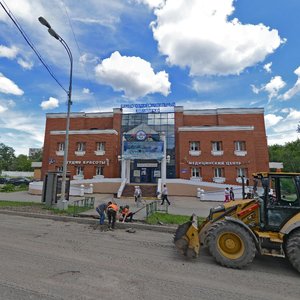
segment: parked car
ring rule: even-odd
[[[7,182],[7,184],[12,184],[17,186],[23,184],[30,185],[28,184],[32,181],[31,180],[25,177],[17,177],[13,178],[10,178]]]
[[[8,178],[2,177],[0,177],[0,184],[6,184],[8,180]]]

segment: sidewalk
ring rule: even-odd
[[[224,202],[222,201],[200,201],[200,199],[195,197],[171,196],[169,198],[171,204],[168,208],[168,212],[171,214],[182,215],[191,215],[194,213],[198,216],[204,217],[208,216],[210,208],[218,205]],[[152,202],[154,199],[147,199],[144,201],[137,207],[133,197],[119,199],[113,198],[113,195],[109,194],[92,194],[95,198],[95,207],[101,203],[106,203],[112,200],[116,202],[118,206],[122,206],[129,205],[132,212],[136,211],[146,204]],[[5,193],[0,193],[0,200],[11,201],[17,201],[32,202],[41,203],[41,196],[37,195],[31,195],[26,191],[21,192]],[[133,217],[138,220],[144,220],[146,216],[146,210],[145,208],[136,213],[138,214]],[[82,216],[98,217],[98,215],[94,208],[81,214]],[[73,206],[73,201],[79,199],[83,197],[71,197],[68,205]]]

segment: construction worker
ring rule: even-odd
[[[98,212],[100,219],[99,217],[100,225],[102,225],[104,224],[105,216],[105,212],[107,208],[108,204],[104,203],[102,203],[96,207],[96,211]]]
[[[116,216],[119,209],[116,203],[112,203],[111,201],[109,202],[108,203],[107,210],[108,224],[108,228],[110,229],[114,229],[116,220]]]
[[[134,213],[129,211],[129,205],[125,205],[127,206],[123,207],[120,213],[121,213],[119,220],[119,221],[124,223],[125,222],[132,222],[132,220]]]

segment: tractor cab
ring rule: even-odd
[[[270,231],[279,231],[285,223],[295,215],[300,212],[300,178],[299,174],[293,173],[271,173],[258,173],[254,175],[254,196],[259,200],[261,211],[260,218],[261,216],[260,224],[263,230]]]

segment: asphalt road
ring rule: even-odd
[[[203,248],[198,259],[189,261],[180,256],[174,248],[171,234],[149,231],[138,231],[134,233],[129,233],[121,229],[110,232],[102,232],[87,225],[5,215],[0,213],[0,299],[8,300],[29,299],[114,299],[156,299],[233,299],[267,299],[277,300],[300,299],[300,275],[291,268],[284,260],[267,257],[258,257],[251,266],[243,270],[233,270],[218,266]]]

